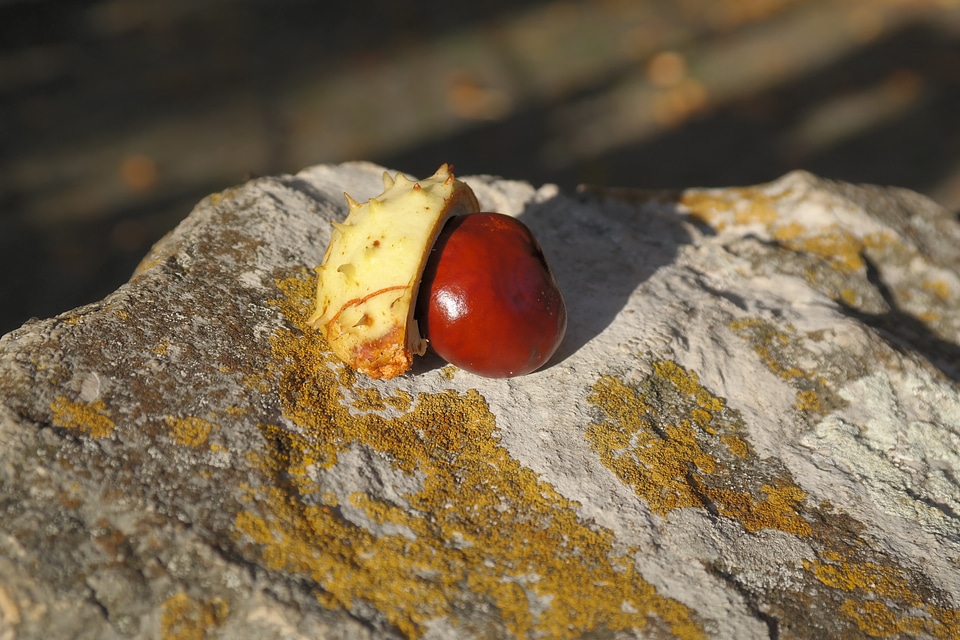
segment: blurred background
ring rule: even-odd
[[[32,317],[46,317],[101,298],[126,280],[148,247],[185,217],[200,198],[255,176],[296,171],[309,165],[364,159],[419,176],[430,175],[441,162],[453,162],[459,175],[488,173],[573,189],[579,182],[646,188],[740,185],[767,181],[797,167],[837,179],[903,186],[925,193],[955,211],[960,208],[960,0],[429,0],[416,2],[296,0],[0,0],[0,334]]]

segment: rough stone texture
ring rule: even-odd
[[[519,215],[536,231],[568,300],[570,332],[554,362],[541,372],[511,380],[484,380],[425,357],[409,375],[384,383],[355,376],[331,357],[318,333],[303,327],[332,220],[345,216],[344,189],[359,199],[379,193],[381,167],[348,163],[255,181],[205,199],[185,222],[154,248],[130,282],[101,302],[25,326],[0,339],[0,639],[39,638],[679,637],[683,638],[960,637],[960,226],[950,214],[912,192],[835,183],[799,172],[759,187],[674,193],[588,192],[574,195],[486,177],[468,178],[485,208]]]

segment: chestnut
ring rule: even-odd
[[[556,351],[565,333],[567,320],[563,297],[541,249],[529,228],[521,220],[499,213],[479,212],[449,219],[435,244],[422,278],[415,316],[430,347],[443,359],[463,369],[485,377],[502,378],[527,374],[543,366]]]
[[[414,355],[423,355],[428,345],[425,330],[436,353],[465,370],[489,377],[508,377],[531,372],[544,364],[558,347],[567,325],[563,299],[536,240],[524,224],[504,214],[480,213],[477,198],[468,185],[456,179],[446,163],[430,178],[412,182],[401,174],[383,174],[384,192],[362,204],[345,194],[350,211],[343,222],[334,222],[330,242],[319,267],[315,311],[307,322],[321,331],[333,352],[350,367],[373,378],[391,379],[410,369]]]

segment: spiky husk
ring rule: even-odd
[[[361,204],[345,193],[350,212],[343,223],[336,223],[322,265],[317,267],[318,279],[316,310],[308,321],[323,332],[335,354],[351,367],[373,378],[393,378],[407,371],[412,364],[414,354],[423,355],[427,343],[420,334],[414,314],[421,277],[432,247],[444,224],[452,216],[473,213],[479,210],[477,199],[469,186],[455,178],[449,166],[444,163],[431,178],[412,182],[400,173],[394,179],[384,172],[384,193]]]

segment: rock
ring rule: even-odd
[[[129,282],[103,301],[16,329],[0,341],[0,639],[27,638],[700,637],[735,638],[960,637],[960,226],[954,217],[914,192],[836,183],[798,172],[758,187],[661,193],[596,189],[573,195],[490,177],[468,178],[484,208],[520,215],[536,232],[568,300],[568,337],[548,368],[510,381],[477,378],[427,356],[409,374],[385,383],[354,375],[331,356],[317,332],[304,328],[331,221],[346,215],[343,190],[360,199],[379,193],[381,167],[346,163],[253,182],[203,200],[188,219],[154,248]]]

